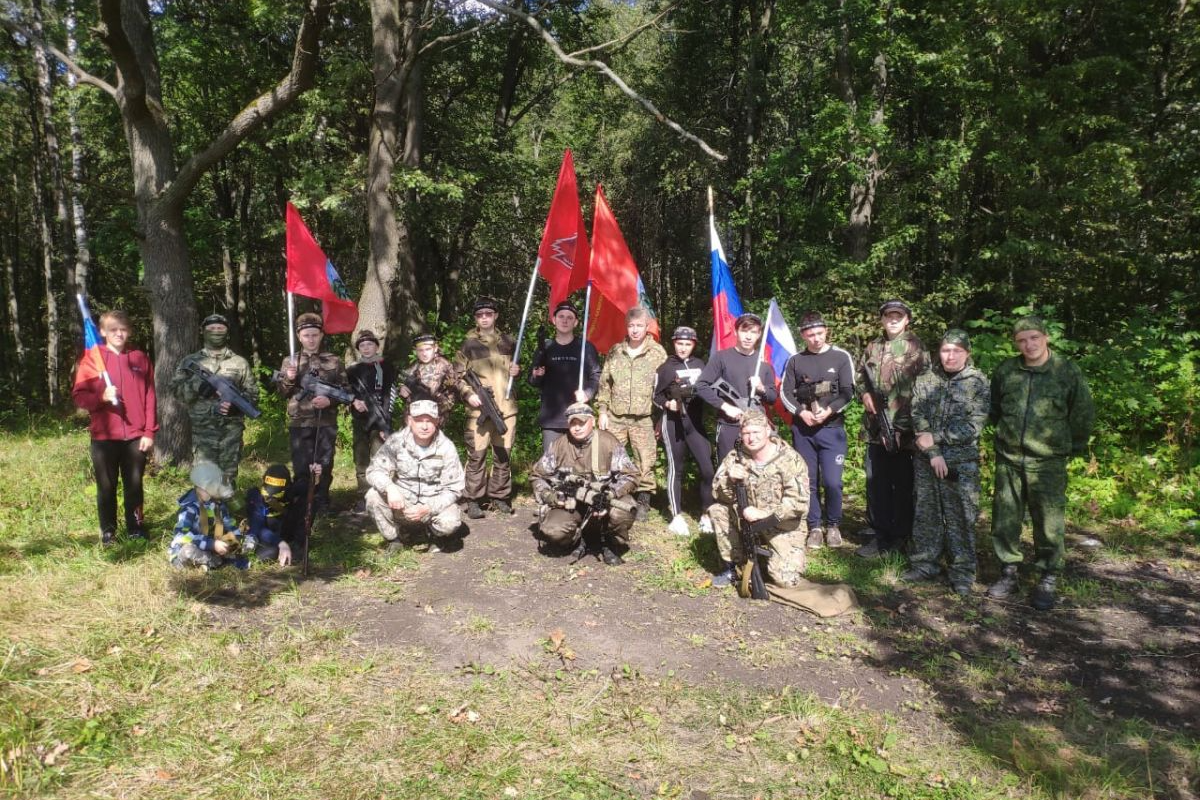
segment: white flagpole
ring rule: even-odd
[[[536,283],[540,258],[537,258],[529,282],[525,304],[513,358],[513,363],[519,363],[519,359],[528,316]],[[510,374],[505,395],[506,400],[511,397],[514,377]]]
[[[587,338],[587,328],[590,309],[590,301],[592,290],[592,282],[589,278],[586,291],[582,333],[581,338],[581,353],[578,386],[578,391],[583,391]]]
[[[287,295],[288,329],[287,335],[289,346],[290,359],[293,365],[297,363],[296,358],[294,332],[295,327],[294,320],[294,297],[293,293],[289,291]]]
[[[754,372],[751,378],[758,377],[761,366],[764,360],[768,329],[771,317],[771,313],[769,308],[767,318],[763,323],[760,342],[759,349]],[[773,297],[770,302],[770,308],[774,308],[776,303]],[[750,394],[753,395],[753,390]]]

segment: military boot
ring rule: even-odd
[[[477,501],[471,501],[467,504],[465,512],[466,516],[472,519],[480,519],[485,516],[484,512]]]
[[[1056,574],[1045,572],[1031,593],[1030,600],[1033,607],[1039,611],[1048,611],[1056,605]]]
[[[1000,578],[990,586],[987,592],[988,596],[994,599],[1003,599],[1012,595],[1016,590],[1018,583],[1018,567],[1014,563],[1004,566]]]
[[[635,519],[638,521],[644,521],[648,518],[649,514],[651,497],[649,492],[638,492],[636,496],[637,508],[636,506]]]

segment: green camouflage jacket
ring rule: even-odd
[[[934,447],[922,451],[927,458],[942,456],[948,463],[959,463],[978,460],[980,435],[988,417],[990,390],[986,375],[969,363],[964,369],[953,375],[946,374],[939,365],[918,377],[914,385],[911,406],[911,420],[904,420],[906,429],[911,429],[915,434],[930,433],[934,439]]]
[[[609,351],[602,370],[596,401],[598,412],[621,416],[648,416],[652,412],[657,370],[667,360],[666,352],[658,342],[648,336],[641,350],[635,357],[629,353],[627,343],[623,341],[616,344]]]
[[[866,386],[861,372],[863,365],[870,371],[877,389],[886,399],[886,410],[896,430],[902,433],[902,445],[911,448],[910,408],[913,386],[918,376],[930,369],[928,355],[919,338],[910,331],[906,331],[890,342],[882,337],[871,342],[865,349],[856,382],[856,390],[860,398],[866,394]],[[864,413],[860,439],[875,444],[882,444],[880,427],[874,415]]]
[[[1006,360],[997,369],[992,379],[989,418],[996,423],[995,450],[998,459],[1020,465],[1024,460],[1062,459],[1085,454],[1095,415],[1095,407],[1087,384],[1079,368],[1071,361],[1052,352],[1047,362],[1037,367],[1027,367],[1020,356]]]
[[[731,451],[719,466],[714,478],[713,487],[714,501],[731,506],[736,504],[734,484],[727,476],[729,466],[741,457],[748,470],[747,487],[748,501],[751,506],[770,511],[782,522],[805,519],[809,504],[809,481],[806,463],[799,453],[776,437],[772,437],[778,451],[775,457],[763,464],[759,464],[752,458],[742,455],[740,446]]]
[[[207,384],[201,377],[192,375],[184,370],[184,365],[194,363],[220,376],[228,378],[253,404],[258,405],[258,386],[252,369],[246,359],[236,354],[229,347],[215,353],[204,349],[186,356],[182,359],[173,376],[170,386],[172,392],[189,407],[189,415],[193,424],[211,422],[216,416],[233,424],[244,424],[244,418],[239,414],[219,415],[220,399],[213,394],[206,392]]]

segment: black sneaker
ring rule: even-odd
[[[1056,575],[1051,573],[1043,573],[1042,577],[1031,593],[1030,600],[1032,606],[1039,611],[1048,611],[1056,605]]]
[[[474,501],[471,501],[467,504],[465,512],[467,517],[473,519],[482,519],[485,515],[478,502]]]
[[[127,536],[128,539],[136,541],[143,541],[147,540],[147,536],[144,530],[140,529],[135,529],[128,531]]]
[[[384,552],[389,555],[397,553],[407,549],[407,545],[398,539],[394,540],[388,541],[384,547]]]
[[[351,513],[357,515],[361,515],[365,514],[367,510],[366,507],[365,497],[359,499],[353,507]]]
[[[636,502],[635,519],[638,521],[644,521],[648,519],[651,499],[649,492],[639,492],[636,496]]]
[[[492,510],[496,512],[511,515],[513,511],[511,504],[506,500],[500,499],[494,499],[491,504]]]
[[[994,599],[1003,599],[1012,595],[1016,590],[1018,583],[1018,569],[1016,564],[1009,564],[1004,567],[1002,571],[1001,576],[996,582],[991,585],[987,591],[987,595]]]
[[[624,563],[622,557],[613,550],[608,547],[603,547],[601,556],[604,563],[609,566],[618,566]]]
[[[101,543],[104,548],[114,544],[115,536],[114,532],[110,531],[103,531],[101,537]]]

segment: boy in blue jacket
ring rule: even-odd
[[[254,541],[243,539],[243,535],[230,515],[226,502],[233,492],[224,482],[220,468],[210,462],[201,461],[195,464],[190,475],[194,488],[179,498],[179,513],[168,552],[170,562],[175,568],[200,567],[206,570],[218,568],[230,563],[243,570],[247,565],[246,558],[239,553],[245,545],[247,551],[253,551]]]

